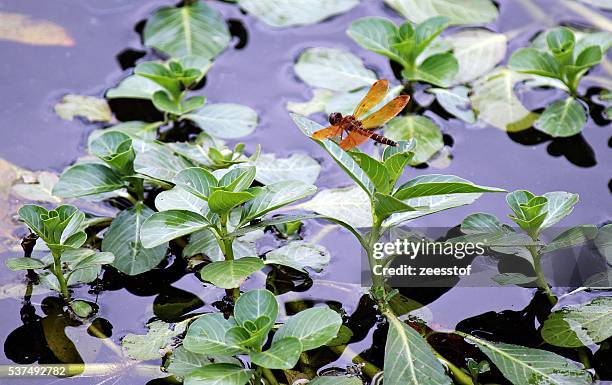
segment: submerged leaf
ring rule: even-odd
[[[6,40],[25,44],[40,45],[74,46],[75,42],[64,28],[50,21],[39,19],[31,19],[30,16],[14,13],[0,12],[0,40]]]
[[[292,26],[314,24],[324,20],[331,16],[345,12],[359,4],[359,0],[252,0],[237,0],[240,7],[257,17],[267,24],[274,27],[288,27]]]
[[[444,146],[442,134],[436,123],[429,118],[424,116],[410,115],[408,116],[396,117],[389,122],[385,131],[385,135],[391,139],[396,140],[401,140],[416,139],[416,146],[413,157],[409,163],[413,165],[424,163],[429,159]]]
[[[282,181],[291,180],[298,180],[310,184],[314,184],[318,177],[321,169],[320,164],[310,156],[300,153],[290,155],[288,158],[278,158],[273,154],[263,154],[253,163],[256,167],[256,180],[264,184],[270,184]]]
[[[266,254],[266,264],[275,264],[287,266],[300,271],[306,272],[306,267],[312,268],[315,272],[319,272],[330,263],[331,256],[328,250],[323,246],[305,241],[295,241],[276,249],[275,249]]]
[[[491,0],[385,0],[385,2],[397,11],[403,16],[414,23],[418,23],[435,16],[445,16],[449,18],[452,24],[483,24],[488,23],[496,19],[499,12]]]
[[[365,86],[369,86],[376,81],[376,75],[372,71],[365,68],[361,60],[357,57],[349,52],[338,49],[330,48],[308,48],[302,52],[297,62],[293,68],[300,79],[311,86],[328,89],[336,91],[350,91]]]
[[[171,339],[183,333],[186,327],[186,322],[184,321],[174,325],[169,324],[162,321],[155,321],[146,325],[149,329],[146,335],[129,334],[122,339],[121,344],[129,356],[137,360],[159,359],[164,353],[159,351],[171,342]]]
[[[112,119],[112,113],[106,100],[91,96],[69,94],[64,96],[60,102],[56,104],[54,108],[56,113],[63,119],[71,121],[76,117],[82,117],[91,122],[110,122]]]
[[[183,118],[193,121],[205,132],[215,137],[225,139],[235,139],[249,135],[256,127],[258,123],[258,113],[249,107],[237,104],[225,103],[219,103],[217,104],[207,104],[202,108],[189,114],[183,116]]]
[[[453,53],[459,63],[459,71],[454,79],[456,83],[463,83],[472,81],[492,70],[505,57],[506,53],[507,38],[504,34],[492,32],[485,29],[470,29],[460,31],[445,38],[453,46]]]

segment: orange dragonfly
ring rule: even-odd
[[[397,143],[381,135],[375,133],[374,130],[382,126],[398,114],[399,114],[409,101],[409,96],[405,95],[398,96],[390,101],[377,111],[362,120],[358,119],[383,100],[388,91],[388,80],[378,80],[373,84],[368,92],[356,108],[352,115],[343,116],[338,112],[330,113],[329,118],[330,126],[315,132],[311,137],[321,140],[341,136],[340,147],[347,151],[371,139],[379,143],[391,146],[397,146]],[[346,133],[346,137],[342,139],[343,134]]]

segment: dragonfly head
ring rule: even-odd
[[[332,125],[336,125],[340,123],[342,119],[343,118],[341,113],[337,112],[336,112],[329,114],[329,123]]]

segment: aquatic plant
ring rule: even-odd
[[[535,123],[537,128],[555,137],[567,137],[577,134],[583,129],[587,118],[585,108],[579,101],[582,96],[578,94],[579,83],[586,72],[601,62],[605,52],[608,50],[610,43],[604,39],[600,41],[595,40],[591,42],[587,39],[578,42],[574,33],[570,28],[560,27],[546,32],[546,50],[531,47],[519,49],[512,54],[508,64],[510,68],[521,73],[536,75],[554,80],[549,85],[565,90],[569,95],[563,100],[558,100],[549,105]]]

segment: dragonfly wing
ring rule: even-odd
[[[357,118],[358,118],[370,110],[379,103],[383,100],[388,91],[388,80],[378,80],[373,84],[368,92],[364,98],[360,102],[353,114]]]
[[[340,135],[342,131],[341,127],[337,125],[333,125],[317,131],[313,133],[312,138],[320,140],[325,139],[326,139]]]
[[[402,110],[407,104],[409,100],[409,96],[405,95],[401,95],[396,97],[385,105],[379,110],[370,115],[362,121],[363,128],[368,129],[373,129],[379,127],[383,125],[402,111]]]
[[[347,137],[343,139],[340,143],[341,148],[347,151],[365,142],[369,139],[371,135],[364,135],[355,131],[350,131]]]

